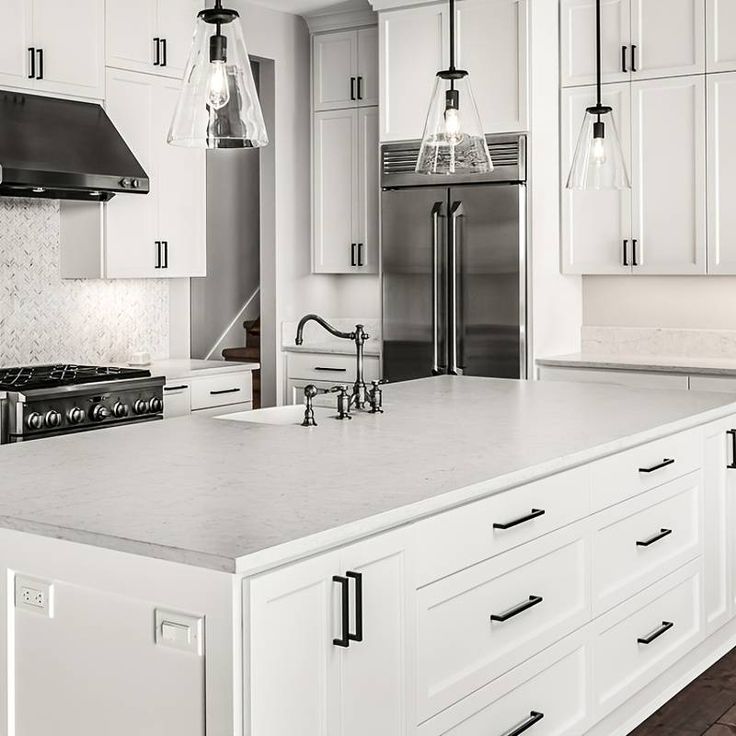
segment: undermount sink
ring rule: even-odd
[[[218,419],[249,423],[265,424],[286,426],[291,425],[300,426],[304,418],[305,409],[303,405],[289,405],[285,406],[267,408],[221,415],[216,417]],[[315,418],[318,424],[322,421],[335,417],[336,413],[334,409],[321,406],[314,406]]]

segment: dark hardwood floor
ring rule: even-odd
[[[717,662],[697,679],[679,693],[630,734],[629,736],[736,736],[736,648]]]

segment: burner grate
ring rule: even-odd
[[[112,366],[91,366],[72,364],[52,364],[35,366],[0,368],[0,390],[27,390],[41,388],[51,388],[63,386],[97,382],[103,380],[121,380],[133,378],[150,377],[150,371]]]

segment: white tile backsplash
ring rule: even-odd
[[[146,350],[156,359],[167,359],[169,350],[169,284],[164,280],[62,280],[60,276],[60,218],[58,201],[0,198],[0,366],[45,362],[105,363],[126,361],[132,351]]]

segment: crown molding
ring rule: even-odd
[[[409,7],[424,5],[433,5],[440,4],[440,0],[369,0],[375,12],[398,9],[398,8]]]
[[[311,33],[348,29],[369,26],[377,24],[377,15],[366,0],[350,0],[340,5],[322,10],[303,16]]]

